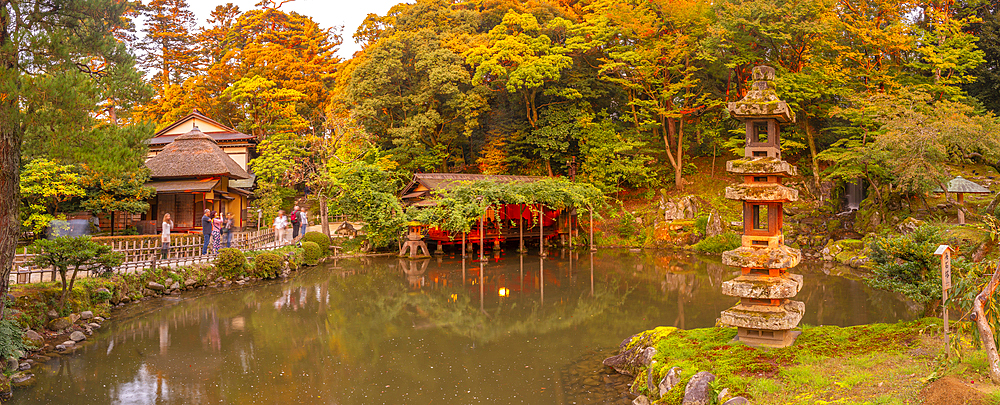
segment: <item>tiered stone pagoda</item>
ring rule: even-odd
[[[784,245],[782,230],[783,203],[797,201],[798,191],[782,185],[783,178],[796,175],[795,167],[782,160],[779,139],[779,126],[795,120],[787,104],[778,98],[774,88],[775,69],[765,66],[757,66],[752,71],[752,87],[741,101],[728,103],[728,109],[733,116],[746,124],[746,137],[745,158],[727,162],[727,171],[744,177],[743,184],[726,188],[725,198],[743,201],[744,230],[741,247],[723,254],[723,264],[742,268],[742,275],[721,285],[725,295],[741,298],[737,305],[721,313],[721,324],[738,327],[737,340],[752,346],[783,347],[791,345],[797,334],[790,331],[799,324],[804,312],[804,302],[790,300],[800,291],[803,276],[788,273],[788,269],[797,265],[801,259],[801,251]]]

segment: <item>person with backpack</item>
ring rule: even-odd
[[[300,212],[300,206],[295,206],[289,217],[289,219],[292,229],[292,241],[294,242],[297,237],[299,233],[299,228],[301,223]]]

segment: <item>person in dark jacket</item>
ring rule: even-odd
[[[205,208],[203,215],[201,219],[201,225],[203,232],[203,242],[202,255],[207,254],[208,249],[212,231],[212,219],[210,215],[211,210]]]
[[[293,233],[292,236],[293,243],[298,236],[300,224],[300,216],[299,218],[300,206],[295,206],[289,218]]]

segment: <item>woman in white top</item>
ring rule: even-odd
[[[304,236],[307,231],[308,223],[306,210],[302,209],[299,213],[300,227],[299,235],[303,235]]]
[[[285,231],[288,226],[288,219],[284,210],[279,210],[278,215],[275,219],[273,226],[275,230],[275,241],[278,246],[282,245],[286,243],[285,236]]]
[[[162,225],[161,242],[161,259],[165,259],[168,258],[169,251],[170,247],[170,234],[174,224],[169,213],[165,213],[163,219]]]

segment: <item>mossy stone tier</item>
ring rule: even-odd
[[[749,305],[739,304],[721,313],[720,322],[725,325],[758,330],[788,330],[796,327],[801,320],[805,307],[803,302],[790,300],[778,306]]]
[[[796,167],[783,160],[771,157],[745,157],[741,159],[727,161],[726,168],[728,172],[740,175],[776,175],[789,177],[798,175]]]
[[[728,296],[757,299],[784,299],[794,297],[799,291],[802,285],[803,279],[802,275],[796,274],[787,274],[780,277],[774,277],[762,275],[743,275],[731,280],[722,283],[722,293]]]
[[[725,188],[725,198],[732,200],[760,202],[788,202],[797,201],[799,191],[776,183],[744,183]]]
[[[790,268],[796,266],[801,260],[802,255],[800,250],[787,246],[783,246],[776,248],[759,248],[743,246],[736,249],[724,252],[721,257],[724,265],[743,268],[766,269],[781,269]]]

